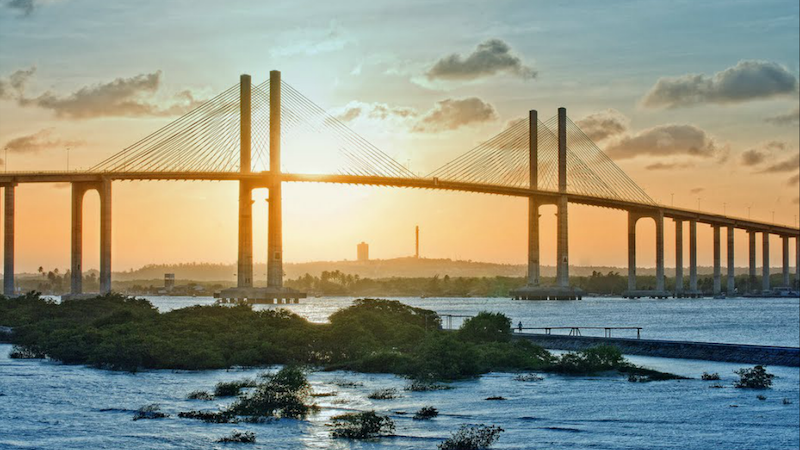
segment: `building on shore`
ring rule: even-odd
[[[357,261],[361,262],[365,262],[369,261],[369,246],[366,242],[362,242],[357,245]]]

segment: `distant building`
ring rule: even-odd
[[[357,245],[357,261],[362,262],[369,261],[369,246],[366,242],[362,242]]]
[[[165,273],[164,276],[164,288],[169,291],[170,290],[175,286],[175,274],[173,273]]]

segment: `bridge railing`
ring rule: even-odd
[[[569,330],[568,336],[582,336],[581,330],[604,330],[604,338],[612,338],[612,330],[636,330],[636,339],[641,339],[641,333],[642,327],[606,327],[584,326],[577,327],[573,326],[557,326],[555,327],[517,327],[513,329],[516,332],[521,333],[526,330],[543,330],[545,335],[551,335],[553,330]]]

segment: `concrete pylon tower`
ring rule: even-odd
[[[565,108],[562,107],[558,109],[558,128],[557,132],[558,144],[558,190],[561,195],[558,200],[557,209],[557,274],[556,278],[557,286],[563,288],[569,287],[569,269],[568,246],[568,201],[566,196],[567,188],[567,157],[566,124],[567,117]]]
[[[529,225],[528,234],[528,273],[527,286],[540,286],[540,252],[539,229],[539,204],[536,198],[532,196],[528,198],[528,221]],[[529,187],[534,190],[538,189],[538,112],[532,109],[529,113]]]
[[[252,186],[248,181],[239,180],[239,214],[237,278],[237,287],[242,288],[248,288],[253,286],[253,248],[252,237],[253,233],[252,226]],[[240,173],[251,173],[251,75],[242,74],[240,78]]]
[[[272,182],[269,188],[268,225],[268,248],[267,287],[281,289],[282,285],[283,272],[282,263],[282,221],[281,164],[281,75],[280,71],[272,70],[270,74],[270,119],[269,126],[270,136],[269,140],[270,144],[270,171],[272,175]]]
[[[419,260],[419,226],[415,226],[415,258]]]

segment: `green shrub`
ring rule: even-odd
[[[449,438],[438,445],[438,450],[477,450],[486,449],[490,447],[499,439],[499,435],[505,430],[496,426],[470,425],[463,425]]]
[[[391,388],[381,389],[371,392],[368,396],[369,399],[378,400],[386,400],[395,399],[400,397],[397,389]]]
[[[168,417],[168,415],[160,411],[160,405],[156,404],[152,404],[141,407],[137,410],[134,415],[133,420],[135,421],[145,419],[159,419]]]
[[[180,412],[178,413],[178,417],[183,418],[200,420],[209,423],[225,423],[238,422],[228,411],[202,411],[192,410],[194,411]]]
[[[243,388],[247,388],[256,387],[256,383],[255,380],[247,379],[239,380],[227,382],[220,382],[215,385],[214,394],[215,397],[231,397],[238,396]]]
[[[292,418],[305,418],[308,414],[317,410],[316,406],[309,403],[311,395],[311,388],[303,371],[296,367],[286,367],[274,374],[262,376],[265,381],[258,384],[253,392],[244,394],[227,409],[229,413],[236,416]]]
[[[616,369],[627,366],[627,364],[618,348],[611,346],[598,346],[582,351],[565,353],[553,364],[552,369],[558,372],[570,374],[587,374]]]
[[[703,372],[702,376],[701,374],[701,379],[705,381],[716,381],[720,380],[720,377],[718,373],[713,373]]]
[[[762,389],[767,389],[771,387],[774,375],[767,372],[763,366],[758,365],[750,369],[743,368],[733,372],[740,376],[740,380],[735,383],[735,388]]]
[[[224,443],[256,443],[256,435],[252,432],[246,431],[242,432],[238,431],[234,431],[231,435],[220,438],[215,442]]]
[[[466,320],[462,325],[458,331],[458,335],[462,340],[479,343],[494,342],[506,342],[510,341],[512,336],[511,325],[511,319],[500,313],[480,312],[479,314]]]
[[[395,427],[393,420],[387,416],[379,415],[372,411],[367,412],[351,413],[335,416],[331,419],[333,428],[331,435],[335,438],[358,439],[369,439],[393,434]]]
[[[42,359],[46,357],[46,356],[42,351],[35,348],[36,347],[14,345],[10,353],[9,354],[9,358],[16,359]]]
[[[214,395],[206,391],[199,390],[191,392],[187,397],[187,398],[191,400],[199,400],[210,401],[214,399]]]
[[[434,417],[438,416],[438,410],[434,407],[428,406],[423,407],[414,414],[413,420],[428,420]]]

